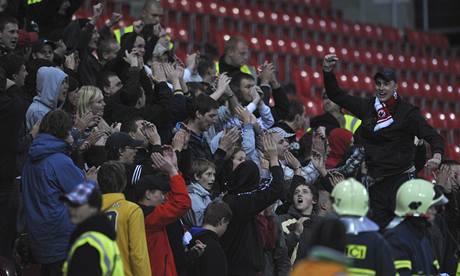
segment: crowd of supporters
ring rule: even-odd
[[[191,53],[182,61],[175,54],[175,45],[160,21],[164,11],[159,1],[146,0],[139,19],[123,34],[115,28],[122,15],[114,13],[105,26],[96,25],[105,8],[101,3],[93,5],[91,17],[72,21],[72,15],[83,3],[77,0],[23,1],[0,0],[0,142],[0,270],[21,273],[32,270],[41,275],[190,275],[279,275],[460,275],[460,163],[444,158],[444,140],[426,121],[418,109],[399,95],[397,74],[387,68],[374,75],[376,94],[367,98],[351,96],[339,87],[333,70],[339,59],[335,54],[325,55],[323,63],[324,85],[323,100],[324,114],[311,118],[302,103],[289,97],[287,90],[277,77],[277,68],[269,61],[255,68],[248,65],[249,51],[247,41],[235,35],[226,42],[224,52],[216,56],[217,48],[209,44],[208,51]],[[434,182],[416,177],[422,169],[434,174]]]

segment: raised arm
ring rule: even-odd
[[[356,116],[361,119],[366,115],[368,104],[368,100],[363,98],[349,95],[339,87],[337,80],[333,71],[333,69],[337,62],[339,58],[334,54],[329,54],[325,56],[323,63],[324,85],[328,98],[341,107],[346,109],[352,113]]]

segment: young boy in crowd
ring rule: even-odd
[[[311,226],[316,216],[316,208],[318,201],[318,192],[315,186],[306,183],[304,178],[296,174],[292,180],[291,188],[292,186],[292,204],[286,214],[279,216],[282,232],[283,230],[288,252],[288,254],[293,264],[297,257],[297,252],[299,248],[304,248],[307,241],[308,232],[311,230]]]
[[[192,228],[193,238],[188,247],[191,248],[197,244],[202,243],[206,246],[204,253],[188,268],[188,276],[209,276],[218,275],[227,276],[227,262],[225,254],[219,242],[219,238],[224,234],[230,221],[232,216],[232,212],[228,204],[222,201],[215,201],[208,205],[204,214],[203,221],[203,226],[200,228]]]
[[[187,213],[185,220],[186,225],[190,227],[198,227],[203,225],[204,214],[206,207],[210,204],[212,200],[211,195],[211,190],[213,186],[215,179],[215,172],[216,174],[215,166],[213,163],[205,159],[199,159],[194,161],[192,165],[192,171],[193,179],[192,183],[188,186],[188,190],[190,198],[192,203],[192,207]]]

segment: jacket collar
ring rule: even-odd
[[[103,211],[110,208],[117,202],[125,200],[125,197],[123,193],[106,193],[108,194],[103,194],[103,200],[102,209]]]
[[[192,183],[188,188],[189,193],[194,193],[202,197],[210,196],[211,195],[209,191],[207,191],[204,187],[199,184],[195,182],[192,182]]]
[[[112,240],[116,240],[116,234],[114,228],[105,214],[97,214],[87,219],[78,225],[75,230],[72,234],[70,240],[71,244],[79,237],[86,232],[93,231],[98,232],[105,235]]]

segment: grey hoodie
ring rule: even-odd
[[[58,68],[52,67],[41,67],[37,73],[37,96],[35,96],[32,103],[29,107],[26,114],[26,121],[27,131],[30,131],[36,123],[42,119],[47,113],[58,108],[58,98],[60,90],[61,85],[63,81],[68,75]],[[63,105],[61,102],[59,107]]]

